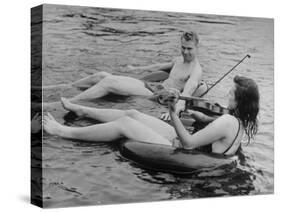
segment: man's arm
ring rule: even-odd
[[[144,66],[132,66],[128,65],[128,68],[131,70],[140,70],[147,71],[145,70],[152,71],[163,71],[169,73],[173,66],[174,66],[175,62],[175,60],[172,60],[174,61],[164,63],[160,63]]]
[[[202,78],[202,70],[200,65],[198,65],[192,72],[189,79],[188,80],[185,85],[185,86],[181,95],[188,97],[190,96],[194,93],[198,86]]]
[[[183,92],[180,94],[183,96],[190,97],[194,93],[198,86],[202,78],[202,70],[200,65],[197,65],[197,66],[193,71],[190,76],[190,77],[186,83]],[[185,108],[185,101],[180,99],[176,105],[177,110],[176,108],[177,113],[184,110]]]

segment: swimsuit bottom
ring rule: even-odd
[[[156,94],[164,90],[168,90],[170,88],[165,87],[160,83],[159,82],[155,83],[149,83],[145,81],[143,81],[145,88],[146,88],[152,92],[152,93]],[[203,80],[201,80],[198,85],[196,89],[197,89],[201,86],[206,84],[205,83]],[[175,90],[178,90],[180,93],[183,92],[177,89]],[[173,89],[175,89],[174,87]]]
[[[162,84],[156,83],[151,83],[149,84],[148,82],[144,81],[143,80],[144,84],[145,88],[146,88],[152,92],[152,93],[156,94],[164,90],[167,90],[167,88],[165,88]]]

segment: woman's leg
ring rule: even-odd
[[[126,138],[142,142],[154,143],[166,145],[171,145],[171,142],[140,122],[133,119],[129,117],[124,117],[108,123],[100,124],[95,125],[87,127],[72,127],[64,126],[60,124],[49,114],[44,116],[43,123],[44,130],[50,134],[60,136],[66,138],[73,139],[77,139],[86,141],[101,142],[108,142],[113,141],[120,138]]]
[[[48,113],[48,115],[45,115],[43,119],[43,127],[46,132],[52,135],[60,136],[60,137],[72,139],[77,139],[87,141],[112,141],[114,140],[122,137],[122,134],[116,123],[112,122],[104,124],[99,124],[91,126],[85,127],[70,127],[62,125],[55,120],[52,115]]]
[[[90,118],[97,120],[101,122],[109,122],[123,117],[126,116],[126,112],[124,110],[112,109],[102,109],[91,107],[84,106],[72,103],[67,99],[62,97],[61,99],[61,103],[64,108],[65,109],[69,111],[73,112],[78,116],[80,116]]]
[[[64,98],[62,98],[62,104],[65,109],[74,112],[79,116],[84,116],[90,118],[95,119],[102,122],[109,122],[126,116],[138,121],[145,125],[164,137],[170,140],[171,140],[176,137],[176,133],[173,127],[165,122],[154,117],[140,112],[136,110],[129,110],[107,109],[102,109],[83,106],[71,103],[70,101]]]

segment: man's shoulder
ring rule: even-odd
[[[195,68],[194,69],[199,72],[202,72],[202,68],[200,63],[198,59],[195,59],[194,63],[195,61]]]
[[[179,56],[175,57],[173,59],[174,64],[175,63],[183,63],[183,58]]]
[[[194,59],[194,63],[198,66],[201,67],[200,61],[199,61],[197,57]]]

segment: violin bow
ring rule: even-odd
[[[248,58],[252,57],[248,54],[242,59],[234,66],[226,73],[218,80],[209,88],[202,94],[199,96],[202,97],[205,95],[215,86],[224,78],[239,65],[247,58]]]
[[[209,88],[202,94],[198,97],[192,97],[194,96],[187,97],[183,96],[179,96],[179,99],[182,100],[188,101],[189,100],[197,100],[210,101],[207,99],[201,98],[205,95],[215,86],[224,78],[239,65],[247,58],[248,58],[252,57],[248,54],[245,56],[234,66],[218,80]]]

